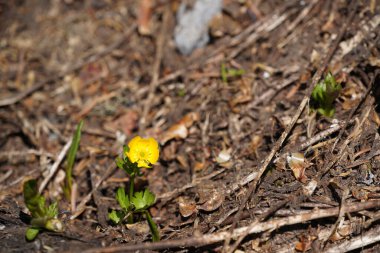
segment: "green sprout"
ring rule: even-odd
[[[227,68],[223,62],[221,65],[221,78],[224,83],[227,83],[229,78],[237,77],[241,76],[246,73],[245,72],[244,69],[239,69]]]
[[[183,88],[182,88],[178,90],[177,95],[177,96],[181,97],[185,97],[186,93],[186,90]]]
[[[63,225],[61,221],[57,218],[58,214],[58,209],[57,202],[52,203],[48,207],[46,204],[45,198],[38,193],[37,183],[36,180],[29,180],[24,183],[23,194],[24,192],[24,201],[27,207],[31,214],[32,218],[30,222],[31,227],[27,229],[26,234],[26,239],[29,241],[34,240],[41,230],[47,230],[57,232],[63,232]]]
[[[341,89],[342,89],[341,84],[337,83],[333,75],[329,72],[326,76],[324,80],[318,83],[314,88],[311,94],[312,101],[312,108],[314,109],[320,114],[327,117],[331,117],[335,114],[335,109],[333,103],[338,96]]]
[[[149,212],[149,208],[154,204],[156,199],[154,194],[147,189],[141,191],[135,192],[134,185],[134,180],[136,176],[142,176],[140,168],[151,168],[152,164],[157,162],[159,155],[159,149],[157,141],[152,138],[144,139],[138,136],[137,136],[131,140],[128,145],[123,147],[123,156],[116,158],[115,162],[117,166],[128,174],[130,178],[129,190],[127,194],[124,188],[118,188],[116,195],[116,199],[121,209],[122,210],[112,210],[108,215],[110,220],[117,224],[119,224],[125,221],[130,224],[134,222],[134,214],[142,214],[147,220],[152,236],[152,241],[159,241],[160,239],[159,231]]]
[[[65,195],[68,200],[71,198],[72,186],[72,171],[74,164],[80,141],[81,137],[81,132],[83,125],[83,119],[77,126],[76,131],[73,137],[71,146],[70,147],[68,154],[66,168],[66,178],[65,183],[63,189]]]

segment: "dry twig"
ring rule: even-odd
[[[97,248],[86,250],[83,253],[104,253],[127,252],[142,250],[160,250],[176,248],[185,248],[199,247],[216,243],[221,242],[228,236],[234,238],[241,236],[243,234],[252,234],[277,229],[286,226],[307,222],[313,220],[329,217],[338,216],[340,207],[333,207],[335,208],[321,209],[316,209],[309,212],[287,217],[275,219],[266,222],[258,223],[254,226],[243,227],[233,230],[231,234],[228,232],[220,232],[212,234],[205,234],[201,236],[194,236],[189,238],[148,243],[142,243],[134,245],[116,246],[98,249]],[[380,202],[376,200],[373,201],[359,202],[347,204],[345,210],[348,213],[357,212],[363,210],[375,208],[380,208]]]
[[[67,153],[71,145],[72,141],[72,139],[70,139],[65,145],[62,149],[55,162],[52,166],[47,177],[43,180],[39,188],[39,192],[41,193],[44,189],[48,183],[58,170],[59,166],[63,160]]]
[[[164,47],[166,39],[168,32],[167,32],[170,16],[171,15],[170,4],[167,4],[164,12],[164,16],[161,31],[157,40],[156,52],[155,59],[153,67],[152,79],[150,83],[148,96],[145,102],[143,109],[142,116],[140,122],[140,127],[141,131],[144,131],[146,126],[147,116],[150,110],[155,93],[158,83],[160,72],[160,68],[163,55]]]
[[[329,248],[324,251],[325,253],[346,252],[361,248],[380,241],[380,226],[377,226],[377,227],[371,230],[349,240],[337,245],[333,246]]]

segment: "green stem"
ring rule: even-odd
[[[135,173],[133,173],[130,175],[130,179],[129,194],[129,201],[131,201],[133,196],[134,196],[134,185]],[[131,224],[132,224],[134,219],[133,218],[133,212],[131,212],[127,219],[128,223]]]
[[[31,225],[35,228],[45,228],[45,226],[49,218],[45,217],[39,217],[37,218],[32,218],[31,221]]]
[[[147,220],[149,226],[151,231],[153,241],[155,242],[160,240],[160,237],[157,225],[156,224],[153,220],[148,210],[146,210],[145,213]]]
[[[63,224],[62,223],[59,219],[46,217],[42,217],[38,218],[32,218],[31,223],[32,227],[35,228],[43,228],[51,231],[58,232],[62,232],[63,228]]]
[[[131,200],[134,195],[134,182],[135,176],[133,172],[130,177],[130,181],[129,192],[129,199]]]

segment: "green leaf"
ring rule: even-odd
[[[123,154],[129,153],[130,149],[129,146],[125,145],[123,145]]]
[[[185,97],[186,93],[186,90],[182,88],[178,90],[177,95],[180,97]]]
[[[119,167],[119,168],[124,170],[124,164],[125,164],[123,159],[119,157],[118,156],[115,160],[115,164],[116,162],[117,167]]]
[[[121,220],[125,217],[124,212],[112,210],[111,213],[108,214],[109,219],[116,224],[119,224]]]
[[[38,192],[37,181],[33,179],[32,179],[25,182],[23,188],[24,199],[26,203],[40,194]]]
[[[38,193],[37,181],[33,179],[29,180],[24,183],[23,191],[24,195],[24,201],[27,207],[31,213],[32,217],[39,218],[37,217],[42,217],[46,216],[47,208],[46,210],[45,203],[45,198]]]
[[[81,137],[81,132],[83,125],[83,119],[77,126],[76,131],[73,137],[71,146],[68,153],[66,171],[66,184],[64,188],[65,193],[67,198],[69,199],[71,195],[72,183],[72,171],[79,145]]]
[[[124,152],[123,154],[123,158],[119,157],[118,156],[115,160],[115,164],[116,162],[117,167],[123,170],[128,174],[130,175],[135,172],[136,168],[138,168],[137,165],[137,163],[132,163],[127,156],[124,155]],[[124,146],[125,149],[128,146]]]
[[[228,72],[228,76],[234,77],[243,75],[245,72],[243,69],[229,69]]]
[[[125,193],[125,192],[124,188],[120,188],[122,187],[118,188],[116,195],[116,199],[118,202],[121,208],[122,208],[127,211],[129,210],[130,204],[129,198]]]
[[[25,236],[28,241],[31,241],[35,239],[39,232],[39,229],[35,228],[28,228],[26,231],[26,232]]]
[[[155,195],[148,190],[150,189],[145,189],[145,191],[136,192],[134,196],[132,197],[131,202],[134,205],[135,211],[143,211],[150,207],[150,206],[154,204],[155,200]]]
[[[329,72],[326,76],[324,80],[318,83],[314,88],[311,94],[312,101],[311,102],[313,108],[320,114],[327,117],[331,117],[335,114],[335,109],[333,104],[335,100],[339,95],[339,93],[342,87],[339,83],[337,83],[333,75]]]
[[[221,66],[221,78],[224,83],[227,83],[228,79],[228,78],[232,77],[237,77],[242,75],[246,73],[245,72],[244,69],[237,69],[231,68],[231,69],[226,67],[224,63],[222,63]]]
[[[148,224],[151,231],[152,236],[152,240],[155,242],[160,240],[160,236],[159,232],[158,227],[154,221],[153,220],[149,212],[150,211],[145,211],[145,215],[147,219]]]
[[[53,202],[55,203],[50,204],[48,208],[47,207],[47,211],[46,216],[50,218],[56,218],[58,215],[58,207],[57,202]]]

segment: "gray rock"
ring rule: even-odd
[[[174,32],[174,37],[176,45],[179,50],[182,54],[187,55],[191,53],[194,49],[203,47],[208,43],[209,39],[208,28],[208,24],[214,16],[220,13],[222,9],[222,0],[197,0],[194,4],[192,9],[188,10],[185,2],[182,2],[177,12],[177,25]]]

